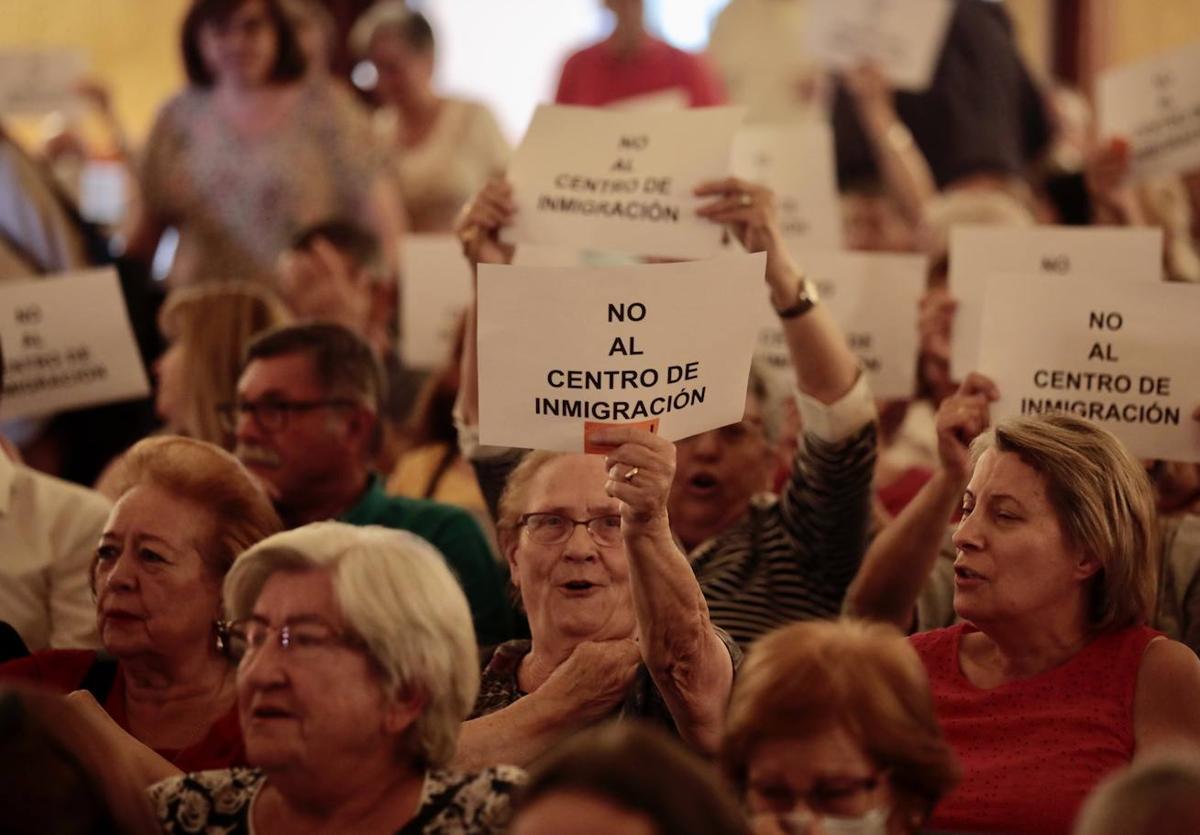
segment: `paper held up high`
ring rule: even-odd
[[[1200,462],[1200,422],[1191,418],[1200,401],[1200,375],[1195,371],[1196,324],[1200,319],[1200,287],[1184,284],[1107,283],[1073,277],[1050,281],[1037,276],[996,275],[988,281],[978,370],[995,380],[1002,398],[990,408],[993,422],[1009,416],[1064,412],[1093,420],[1118,436],[1136,457]]]
[[[1103,73],[1097,83],[1098,135],[1103,139],[1121,137],[1130,142],[1132,176],[1136,179],[1200,169],[1200,42],[1187,47],[1169,52],[1144,61],[1118,67]]]
[[[705,108],[678,110],[620,110],[540,105],[508,169],[517,209],[513,224],[504,231],[505,239],[515,243],[571,245],[584,249],[609,250],[651,256],[698,258],[719,254],[722,249],[722,227],[696,215],[696,209],[711,198],[697,199],[691,192],[701,182],[729,177],[731,146],[743,112],[740,108]]]
[[[129,323],[117,274],[110,268],[18,281],[0,282],[0,338],[3,342],[4,366],[4,389],[0,404],[0,418],[39,417],[64,410],[145,396],[150,389]]]
[[[892,84],[901,90],[920,91],[929,87],[938,61],[954,9],[955,0],[809,0],[809,49],[815,59],[836,69],[849,69],[865,62],[875,63]]]
[[[0,113],[7,115],[22,114],[43,114],[59,111],[73,111],[81,105],[75,89],[87,69],[86,55],[82,50],[62,47],[0,47]]]
[[[949,248],[950,289],[958,303],[953,329],[952,354],[952,374],[958,380],[977,368],[984,293],[987,279],[996,273],[1037,274],[1052,280],[1079,275],[1099,283],[1120,282],[1155,283],[1162,278],[1162,231],[1155,228],[1080,227],[1052,226],[1013,227],[960,225],[952,227]]]
[[[480,440],[483,444],[574,452],[585,451],[585,430],[596,424],[638,424],[673,441],[742,420],[751,358],[761,318],[765,253],[677,263],[595,268],[560,268],[483,265],[479,267],[478,314]]]

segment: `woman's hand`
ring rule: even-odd
[[[773,191],[768,187],[732,177],[726,179],[702,183],[693,191],[696,196],[710,196],[716,199],[696,209],[698,215],[726,226],[748,252],[767,252],[766,280],[771,290],[772,300],[778,310],[793,302],[800,275],[800,271],[785,246],[778,224],[776,199]]]
[[[582,725],[597,721],[609,716],[617,709],[628,693],[642,659],[637,642],[633,638],[601,641],[583,641],[576,645],[569,657],[555,669],[537,691],[539,699],[549,699],[560,705],[564,713]]]
[[[970,373],[957,392],[945,400],[939,408],[935,420],[938,442],[939,459],[942,467],[948,474],[964,482],[968,479],[971,469],[969,447],[972,440],[988,428],[989,422],[989,404],[999,398],[999,393],[991,379],[977,373]]]
[[[91,693],[85,690],[78,690],[70,693],[65,697],[68,705],[80,715],[114,756],[125,760],[139,780],[145,786],[182,773],[160,755],[120,727],[117,723],[95,699]]]
[[[643,529],[650,525],[658,533],[659,527],[669,530],[667,501],[675,474],[676,460],[674,444],[644,429],[629,427],[606,427],[589,434],[589,442],[612,448],[606,459],[608,478],[605,485],[606,493],[620,500],[623,524],[627,531]]]
[[[480,263],[511,264],[516,246],[500,242],[499,231],[511,222],[516,210],[512,197],[512,185],[504,178],[492,178],[482,188],[460,214],[455,230],[463,248],[464,255],[473,266]]]
[[[886,129],[896,119],[893,94],[890,84],[877,65],[869,62],[843,72],[841,77],[845,87],[850,94],[861,118],[869,127],[876,126]]]

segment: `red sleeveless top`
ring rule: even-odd
[[[1110,772],[1130,762],[1134,752],[1133,703],[1140,663],[1147,644],[1161,633],[1145,627],[1133,627],[1099,636],[1061,666],[1032,677],[985,690],[975,687],[962,673],[959,661],[961,638],[975,628],[963,624],[910,636],[928,674],[938,720],[963,769],[962,783],[939,803],[927,825],[930,829],[986,832],[1069,833],[1080,805],[1094,786]]]

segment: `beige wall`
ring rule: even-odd
[[[181,86],[183,74],[178,45],[178,27],[188,5],[188,0],[0,0],[0,45],[46,45],[78,47],[86,54],[91,73],[108,86],[112,94],[115,108],[135,143],[143,137],[162,101]],[[36,133],[37,121],[22,119],[14,126],[17,134],[28,137]]]
[[[1106,48],[1101,51],[1101,68],[1114,66],[1151,57],[1156,54],[1192,43],[1200,43],[1200,2],[1196,0],[1096,0],[1105,7]]]
[[[1036,77],[1045,78],[1049,76],[1051,50],[1052,0],[1005,0],[1005,4],[1013,20],[1020,49],[1027,64]]]

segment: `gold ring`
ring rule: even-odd
[[[738,201],[740,206],[745,207],[750,207],[753,203],[753,197],[748,193],[742,192],[739,196]]]
[[[630,469],[623,477],[626,482],[632,482],[633,478],[638,474],[639,468],[635,466]]]

